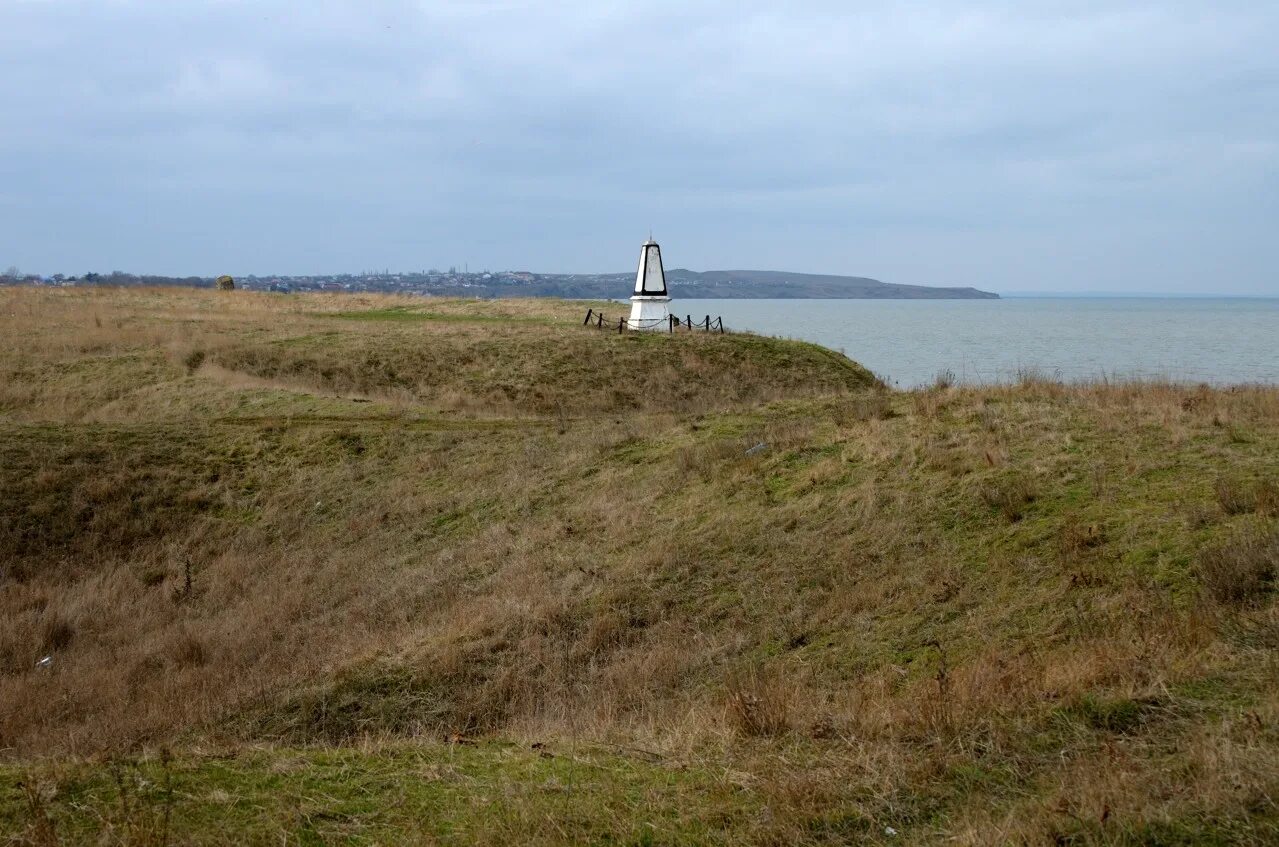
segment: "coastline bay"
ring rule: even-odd
[[[809,341],[844,352],[895,387],[908,388],[930,383],[947,370],[961,383],[986,384],[1010,381],[1025,371],[1067,381],[1107,379],[1162,379],[1223,384],[1279,382],[1279,298],[1026,298],[989,300],[675,300],[671,307],[676,314],[721,315],[729,328]]]

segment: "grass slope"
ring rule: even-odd
[[[0,295],[0,829],[21,843],[310,841],[708,843],[1269,843],[1279,837],[1275,570],[1279,570],[1279,390],[1158,385],[1021,385],[889,393],[858,365],[818,347],[745,335],[620,335],[582,328],[575,304],[265,296],[187,291],[9,291]]]

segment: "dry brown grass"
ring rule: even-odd
[[[1236,515],[1254,512],[1265,515],[1274,516],[1279,514],[1279,487],[1271,480],[1223,479],[1217,482],[1216,488],[1217,498],[1223,510],[1230,515]]]
[[[791,698],[794,692],[791,684],[775,672],[761,672],[758,668],[737,671],[727,682],[726,714],[730,725],[736,732],[748,737],[772,737],[782,735],[791,728]]]
[[[986,504],[998,510],[1010,523],[1021,520],[1026,510],[1035,500],[1036,494],[1033,486],[1026,479],[1015,478],[996,481],[982,488],[981,497]]]
[[[463,737],[600,745],[678,759],[687,772],[716,773],[756,807],[736,834],[755,843],[819,843],[881,836],[888,825],[915,841],[1116,843],[1217,837],[1262,844],[1274,809],[1279,628],[1273,588],[1275,516],[1265,482],[1279,477],[1279,390],[1146,384],[1060,385],[1049,380],[893,394],[849,383],[858,372],[811,350],[747,337],[633,340],[574,327],[575,306],[535,303],[537,323],[494,326],[491,317],[526,314],[517,305],[368,298],[215,296],[212,292],[5,292],[0,330],[0,756],[18,760],[152,749],[162,743],[354,745]],[[681,384],[680,392],[609,393],[643,345],[670,342],[653,385]],[[424,309],[459,320],[333,317],[340,312]],[[582,368],[595,370],[590,403],[577,393]]]
[[[1210,598],[1215,602],[1231,606],[1246,606],[1262,604],[1273,590],[1279,573],[1279,531],[1272,528],[1264,531],[1248,528],[1216,544],[1206,547],[1200,554],[1197,573]]]

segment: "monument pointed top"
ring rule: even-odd
[[[642,245],[641,252],[633,296],[640,297],[668,297],[666,283],[659,245],[653,240],[650,232],[649,240]]]

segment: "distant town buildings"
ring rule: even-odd
[[[378,271],[352,274],[236,276],[235,287],[241,290],[285,293],[315,291],[378,292],[406,293],[427,296],[476,296],[481,297],[551,295],[593,297],[603,290],[621,297],[627,292],[627,274],[588,275],[544,275],[526,271],[470,272],[451,268],[447,271],[434,270],[403,272]],[[116,271],[109,274],[89,273],[79,276],[22,274],[13,269],[13,275],[0,275],[0,285],[73,286],[179,286],[216,287],[216,277],[171,277],[152,275],[137,275]]]

